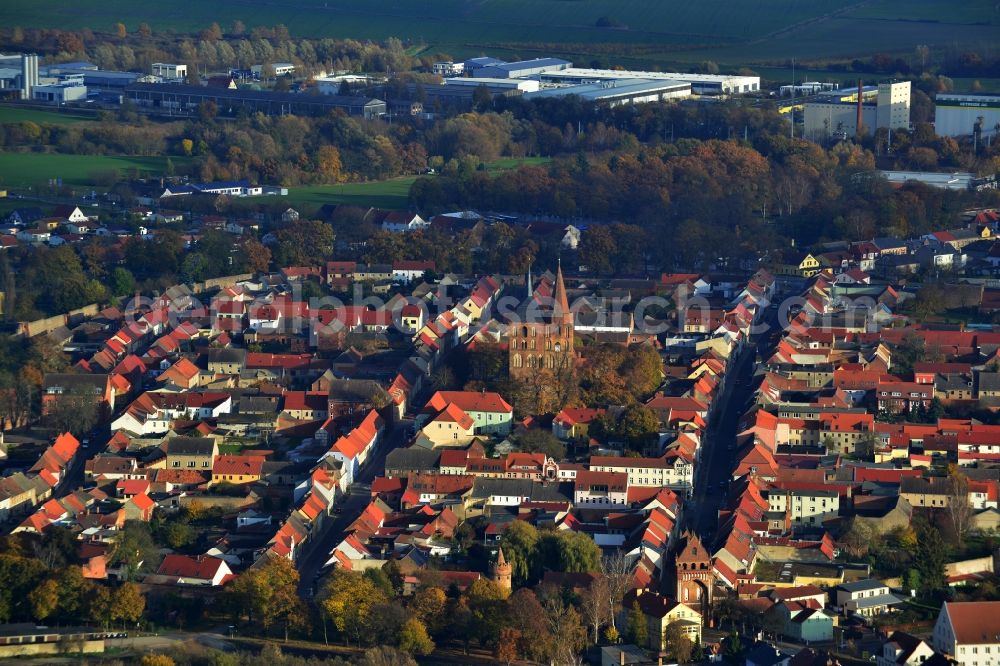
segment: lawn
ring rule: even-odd
[[[548,157],[526,157],[522,158],[504,158],[496,160],[488,164],[488,171],[493,172],[501,172],[516,169],[522,166],[536,166],[547,165],[552,162],[552,158]]]
[[[163,174],[167,157],[73,155],[52,153],[10,153],[0,152],[0,188],[21,187],[44,185],[52,179],[61,179],[63,185],[73,186],[92,187],[96,176],[111,171],[126,172],[131,169],[148,174]],[[184,164],[189,158],[173,157],[172,159],[177,166]]]
[[[110,31],[121,20],[132,31],[144,20],[156,31],[200,31],[216,20],[225,28],[237,18],[248,26],[285,24],[294,36],[369,38],[399,37],[411,53],[444,52],[461,58],[488,53],[510,58],[560,54],[587,65],[595,58],[629,66],[663,66],[709,59],[734,66],[791,58],[869,55],[876,49],[912,53],[915,44],[948,47],[958,44],[997,43],[1000,17],[989,0],[970,0],[958,6],[939,0],[914,0],[905,4],[890,0],[719,0],[709,3],[686,3],[657,0],[449,0],[371,0],[361,3],[351,0],[218,0],[210,3],[181,0],[171,4],[136,3],[127,0],[3,0],[5,25]],[[598,20],[617,27],[597,28]]]
[[[24,122],[29,121],[39,124],[75,124],[81,122],[93,121],[94,117],[76,113],[43,111],[33,109],[10,106],[0,106],[0,124]]]
[[[315,210],[326,203],[368,206],[390,209],[407,209],[410,188],[417,176],[407,176],[383,181],[360,183],[350,183],[331,185],[320,185],[290,188],[287,200],[290,205],[308,210]]]

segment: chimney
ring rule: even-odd
[[[863,129],[863,93],[862,91],[863,83],[861,79],[858,79],[857,98],[856,136],[860,137]]]

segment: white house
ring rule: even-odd
[[[933,634],[933,642],[935,649],[956,661],[959,666],[997,666],[1000,662],[1000,601],[983,601],[981,602],[944,602],[936,623]]]
[[[876,666],[919,666],[936,654],[934,648],[927,642],[908,633],[896,631],[883,643],[881,652],[876,655]]]
[[[413,231],[429,227],[430,223],[414,213],[410,213],[403,211],[392,211],[383,219],[381,227],[383,231],[398,233]]]
[[[841,607],[850,612],[865,617],[871,617],[890,612],[894,607],[903,603],[902,599],[890,593],[889,587],[880,581],[871,579],[840,584],[836,589],[836,605]]]

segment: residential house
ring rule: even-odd
[[[876,666],[919,666],[923,665],[946,666],[947,662],[942,659],[940,654],[936,652],[931,644],[910,634],[900,631],[894,631],[883,643],[881,652],[876,655]]]
[[[889,587],[880,581],[872,579],[844,583],[835,588],[835,599],[836,605],[851,613],[865,617],[871,617],[878,616],[893,610],[895,606],[902,604],[903,600],[890,593]]]
[[[264,464],[266,460],[263,456],[247,455],[219,455],[215,460],[212,467],[211,485],[225,483],[234,484],[243,484],[256,482],[260,480],[262,476]]]
[[[628,475],[621,472],[605,472],[585,470],[579,470],[574,480],[574,505],[578,508],[620,509],[628,504]]]
[[[952,659],[960,666],[997,666],[1000,662],[1000,601],[952,602],[945,601],[942,606],[933,631],[933,642],[935,649]]]
[[[666,647],[664,638],[667,627],[678,622],[684,635],[697,644],[701,643],[702,617],[700,613],[686,605],[657,593],[640,589],[634,589],[626,593],[622,602],[623,611],[619,626],[625,626],[627,615],[636,604],[647,622],[647,643],[644,647],[657,651],[664,651]]]
[[[198,437],[176,436],[165,440],[160,446],[166,456],[166,469],[183,469],[212,470],[214,462],[219,455],[218,444],[214,438]]]
[[[226,561],[218,557],[204,556],[195,557],[174,553],[165,556],[157,570],[153,581],[181,585],[218,587],[222,585],[234,576]]]
[[[424,409],[424,418],[442,411],[450,405],[455,405],[472,419],[475,434],[484,434],[505,436],[510,433],[513,421],[513,408],[498,393],[469,391],[438,391],[430,399]]]

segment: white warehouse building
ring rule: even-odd
[[[556,58],[539,58],[531,60],[508,63],[504,62],[491,64],[474,69],[470,74],[476,78],[499,78],[506,79],[531,77],[545,73],[563,70],[572,67],[572,62]]]
[[[540,90],[540,84],[537,80],[527,79],[513,79],[456,77],[454,78],[445,78],[444,84],[450,86],[462,86],[475,88],[481,86],[485,86],[492,92],[496,92],[506,90],[518,90],[523,93],[534,92]]]
[[[996,139],[1000,120],[1000,94],[939,93],[936,97],[935,130],[938,135],[955,137],[973,135],[978,124],[983,138],[990,136]]]
[[[151,68],[152,75],[158,76],[167,81],[178,80],[185,80],[188,74],[188,68],[186,64],[160,63],[152,63]]]
[[[609,81],[551,88],[523,94],[527,100],[546,98],[563,97],[574,95],[584,100],[611,106],[656,102],[691,97],[691,83],[663,80],[625,80],[623,81]]]
[[[603,81],[656,80],[668,80],[690,84],[691,93],[701,95],[721,95],[750,93],[760,91],[760,76],[747,76],[635,71],[579,68],[570,67],[560,70],[541,73],[539,77],[543,83],[566,84],[596,83]]]

